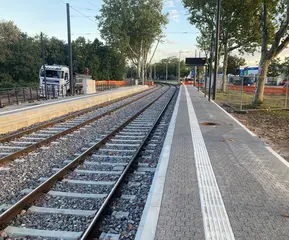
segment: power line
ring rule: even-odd
[[[164,32],[164,34],[196,34],[200,32],[198,32]],[[87,34],[94,34],[94,32],[86,32],[88,33],[84,33]]]
[[[93,6],[98,8],[98,6],[97,6],[90,1],[88,0],[86,1],[91,4]]]
[[[73,33],[70,35],[100,35],[100,33]]]
[[[71,6],[70,7],[70,8],[79,13],[91,21],[97,25],[97,23],[89,17],[83,14],[83,13]]]
[[[82,17],[84,16],[72,15],[70,16],[73,18]],[[85,16],[90,18],[91,17],[96,17],[94,16]]]
[[[97,23],[92,19],[88,16],[87,16],[81,12],[70,5],[70,8],[82,15],[84,17],[85,17],[97,25]],[[62,0],[60,0],[60,1],[66,5],[66,3]]]

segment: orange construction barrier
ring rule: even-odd
[[[265,86],[264,93],[267,94],[277,94],[275,95],[285,94],[286,92],[286,87],[279,87]],[[246,92],[255,92],[256,86],[243,86],[243,91]],[[241,86],[239,85],[229,85],[229,90],[241,91]],[[289,89],[288,92],[289,94]]]

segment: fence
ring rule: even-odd
[[[0,89],[0,107],[4,107],[9,105],[20,104],[26,102],[30,102],[48,99],[50,99],[68,96],[69,94],[68,86],[47,85],[47,96],[45,93],[45,87],[24,88]],[[110,80],[104,80],[95,82],[96,86],[96,91],[104,91],[121,87],[132,85],[134,84],[134,81]],[[76,95],[83,94],[82,86],[76,86],[76,91]]]
[[[256,108],[269,110],[270,109],[289,109],[289,101],[288,97],[289,93],[288,84],[289,86],[289,81],[286,81],[279,78],[266,78],[266,84],[264,90],[264,100],[263,105],[259,106],[252,104],[254,96],[256,89],[256,83],[259,79],[256,77],[230,77],[226,85],[226,92],[218,91],[217,98],[218,102],[222,103],[239,110],[245,110],[256,109]]]

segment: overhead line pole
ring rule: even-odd
[[[217,0],[217,6],[216,23],[216,31],[215,48],[215,60],[214,77],[213,90],[213,94],[212,99],[215,100],[216,94],[217,81],[218,67],[219,63],[218,61],[219,49],[219,45],[220,27],[220,20],[221,0]]]
[[[211,98],[211,92],[212,78],[211,80],[212,72],[212,68],[213,60],[212,62],[213,54],[213,46],[214,48],[213,44],[214,46],[213,40],[214,42],[214,36],[212,31],[211,39],[210,54],[209,70],[209,88],[208,99],[210,102]]]
[[[166,83],[168,79],[168,59],[166,62]]]
[[[178,82],[180,82],[180,60],[181,62],[180,56],[181,52],[179,50],[179,54],[178,67]]]
[[[71,32],[70,15],[70,8],[69,3],[66,3],[67,17],[67,24],[68,42],[68,48],[69,62],[69,66],[70,84],[70,91],[71,95],[74,95],[74,81],[73,70],[72,57],[72,53],[71,36]]]
[[[44,75],[45,91],[45,98],[48,99],[48,95],[47,92],[48,94],[47,84],[46,73],[45,58],[45,52],[43,40],[43,34],[41,31],[41,40],[42,56],[43,67]]]

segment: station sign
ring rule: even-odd
[[[186,58],[185,60],[185,64],[188,66],[205,66],[207,62],[207,59],[205,58]]]

